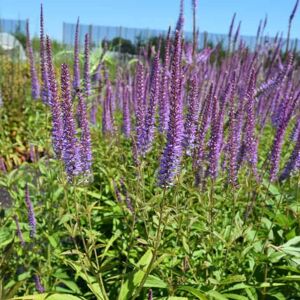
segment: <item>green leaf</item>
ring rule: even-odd
[[[224,294],[222,295],[228,298],[228,299],[243,300],[247,300],[249,299],[245,296],[234,294],[227,293],[229,294]]]
[[[144,255],[141,258],[137,264],[135,269],[133,272],[129,273],[128,279],[122,284],[119,295],[118,299],[121,300],[130,300],[136,288],[138,288],[142,281],[145,275],[145,273],[150,264],[153,257],[152,249],[148,249]]]
[[[58,244],[58,243],[55,238],[54,236],[51,236],[46,233],[45,234],[48,239],[50,244],[53,248],[57,248]]]
[[[59,223],[59,225],[67,223],[67,222],[73,218],[71,214],[64,214],[60,220]]]
[[[62,279],[60,281],[72,291],[72,292],[80,294],[81,291],[80,290],[76,283],[70,280],[66,280]]]
[[[13,237],[10,231],[6,228],[2,228],[0,231],[0,248],[2,248],[9,244],[13,239]]]
[[[226,285],[234,283],[246,281],[246,279],[245,275],[232,275],[230,276],[229,276],[220,283],[222,285]]]
[[[78,299],[82,300],[83,298],[72,295],[66,294],[55,294],[51,295],[52,296],[45,298],[48,300],[80,300]]]
[[[280,195],[280,193],[276,186],[272,184],[268,181],[264,179],[263,182],[263,184],[267,189],[270,193],[272,195],[276,196]]]
[[[229,288],[228,288],[222,292],[226,291],[227,292],[232,291],[245,289],[249,288],[249,286],[243,283],[238,283],[240,284],[237,284]]]
[[[287,242],[284,244],[280,246],[282,247],[288,247],[299,244],[300,242],[300,236],[297,236],[291,239]]]
[[[18,281],[22,281],[26,279],[31,277],[31,273],[29,272],[25,272],[23,273],[18,276]]]
[[[66,260],[65,258],[64,262],[72,267],[76,272],[76,276],[78,276],[82,278],[84,280],[91,291],[96,298],[101,300],[105,299],[109,299],[108,298],[105,291],[102,291],[98,283],[94,277],[82,271],[82,267],[80,266],[76,263],[70,260]]]
[[[12,300],[51,300],[83,300],[83,298],[68,294],[58,294],[60,293],[52,294],[45,293],[43,294],[38,294],[26,296],[19,297],[11,299]]]
[[[31,295],[20,297],[9,299],[12,300],[45,300],[48,294],[37,294],[35,295]]]
[[[275,298],[279,300],[286,300],[286,298],[283,294],[278,292],[278,293],[273,292],[275,293],[269,292],[266,294],[270,295]]]
[[[203,300],[207,300],[207,298],[204,293],[203,293],[192,287],[186,286],[181,286],[177,289],[180,290],[187,291],[189,293],[197,297],[198,299]]]
[[[256,292],[254,288],[246,288],[245,290],[247,294],[247,296],[248,296],[250,300],[256,300],[258,299],[257,296]]]
[[[102,300],[105,299],[105,295],[103,295],[103,294],[98,283],[95,278],[82,272],[79,275],[86,283],[89,288],[95,297],[96,295],[97,299],[98,299]]]
[[[145,282],[144,287],[151,288],[156,288],[167,289],[168,287],[167,283],[164,282],[164,281],[157,277],[152,275],[149,275]]]
[[[208,292],[207,291],[207,295],[215,299],[220,300],[228,300],[228,298],[216,291],[212,290]]]
[[[90,196],[97,199],[101,199],[102,197],[102,195],[96,192],[89,191],[85,192]]]
[[[278,280],[283,281],[300,281],[300,275],[289,275],[287,276],[282,277],[276,279]],[[280,285],[282,285],[281,283]]]
[[[105,248],[105,250],[104,250],[102,255],[100,256],[105,257],[106,254],[109,249],[112,245],[122,234],[123,233],[119,230],[118,229],[110,239]]]
[[[265,282],[261,284],[257,287],[259,288],[274,287],[279,286],[283,286],[287,284],[281,283],[273,283]]]

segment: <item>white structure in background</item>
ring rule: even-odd
[[[21,43],[12,35],[8,33],[4,32],[0,32],[0,53],[2,52],[6,53],[11,56],[17,57],[21,60],[25,60],[26,58],[26,54],[24,49]]]

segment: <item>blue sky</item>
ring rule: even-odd
[[[174,25],[177,18],[179,6],[179,0],[43,0],[45,14],[46,30],[48,34],[54,38],[62,40],[62,22],[74,23],[79,15],[82,24],[121,26],[142,28],[167,29],[169,25]],[[231,18],[235,11],[237,14],[237,19],[242,21],[241,33],[245,35],[255,35],[257,28],[260,19],[268,15],[268,26],[266,32],[272,36],[279,32],[286,32],[288,18],[296,0],[199,0],[197,21],[201,31],[205,30],[214,33],[227,33]],[[38,32],[39,6],[42,1],[36,0],[0,0],[0,18],[19,19],[24,19],[29,18],[31,23],[31,31],[33,34]],[[185,0],[185,30],[190,32],[192,27],[191,8],[191,0]],[[300,7],[296,15],[291,36],[300,38]]]

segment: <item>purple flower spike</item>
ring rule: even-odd
[[[26,25],[26,42],[27,54],[29,61],[30,65],[31,83],[32,98],[36,100],[37,99],[39,99],[40,95],[40,87],[39,83],[35,66],[34,57],[33,51],[30,38],[29,24],[29,20],[27,20]]]
[[[40,293],[44,293],[45,291],[45,289],[42,284],[40,278],[36,273],[34,276],[36,290]]]
[[[68,67],[66,64],[62,64],[61,69],[61,80],[62,100],[63,122],[64,129],[63,132],[63,160],[65,165],[65,169],[69,180],[70,181],[81,172],[80,153],[80,149],[76,135],[76,131],[74,118],[72,108],[72,101],[70,87],[70,77]]]
[[[216,179],[218,171],[219,153],[220,152],[221,132],[221,122],[223,123],[224,122],[220,119],[221,117],[221,108],[218,108],[218,102],[216,97],[213,98],[212,115],[211,136],[209,144],[209,148],[210,150],[208,158],[209,162],[206,174],[212,178],[214,180]]]
[[[128,209],[131,213],[134,213],[134,209],[130,198],[129,195],[128,191],[125,184],[124,179],[121,179],[120,182],[123,196],[124,194],[125,196],[125,202]]]
[[[62,158],[63,142],[63,122],[61,104],[58,95],[57,84],[55,72],[54,67],[52,60],[51,42],[48,36],[46,38],[47,62],[48,69],[51,100],[51,106],[52,128],[52,142],[53,148],[57,158]]]
[[[94,125],[95,125],[97,121],[97,117],[98,105],[97,101],[94,100],[92,103],[92,105],[90,113],[90,122]]]
[[[169,28],[167,37],[166,42],[165,55],[164,60],[164,64],[162,70],[161,87],[160,91],[159,104],[159,129],[162,133],[166,132],[168,128],[169,116],[169,75],[170,53],[170,34],[171,28]]]
[[[167,143],[163,152],[161,159],[158,179],[159,185],[163,187],[171,185],[174,183],[174,178],[179,170],[182,153],[182,146],[184,130],[183,121],[182,87],[182,68],[181,64],[182,54],[182,50],[181,35],[180,31],[176,30],[174,45],[174,53],[172,61],[171,89],[170,100],[170,117],[167,135]]]
[[[229,36],[229,42],[231,42],[232,35],[233,31],[234,23],[235,23],[236,13],[233,14],[235,15],[233,15],[229,29],[228,38]]]
[[[194,168],[196,172],[195,179],[195,185],[199,185],[203,175],[203,169],[202,165],[205,155],[204,151],[205,149],[205,137],[207,132],[211,117],[212,110],[213,94],[213,88],[214,90],[213,84],[211,84],[207,96],[203,105],[201,114],[201,118],[199,122],[199,126],[196,134],[195,149],[193,161],[193,168]]]
[[[292,22],[292,20],[293,20],[297,10],[299,4],[299,0],[296,0],[296,2],[289,18],[289,21]]]
[[[113,133],[114,127],[113,123],[112,104],[112,89],[110,84],[108,80],[106,91],[106,96],[103,103],[103,107],[102,126],[102,131],[104,135],[111,134]]]
[[[33,238],[35,237],[36,233],[36,221],[35,217],[34,210],[32,203],[30,199],[29,188],[28,184],[26,184],[25,189],[25,203],[27,208],[28,220],[30,228],[30,237]]]
[[[115,181],[113,181],[114,190],[115,192],[116,198],[118,202],[118,203],[122,203],[123,202],[122,199],[120,191]]]
[[[20,228],[19,220],[17,215],[14,215],[14,219],[16,224],[17,232],[18,237],[20,241],[22,247],[23,246],[24,248],[25,244],[25,243],[22,232]]]
[[[50,103],[50,99],[49,90],[50,90],[49,85],[48,72],[46,58],[45,38],[44,35],[44,26],[43,7],[41,3],[40,20],[40,58],[41,60],[40,64],[42,83],[42,88],[41,95],[42,101],[46,104],[52,104]]]
[[[91,88],[90,69],[90,61],[89,57],[90,53],[89,44],[89,35],[87,34],[86,33],[85,38],[84,63],[84,80],[83,78],[84,84],[84,88],[86,97],[89,97],[91,94]]]
[[[92,160],[91,139],[90,130],[87,115],[86,105],[83,97],[81,93],[82,92],[78,92],[78,112],[77,114],[78,118],[79,126],[81,129],[81,163],[82,171],[88,173],[92,172],[91,171]]]
[[[188,154],[190,154],[190,152],[194,147],[195,136],[197,127],[197,123],[199,115],[199,89],[198,87],[199,83],[195,74],[191,82],[191,89],[190,94],[188,98],[188,112],[186,117],[185,128],[185,135],[184,146],[186,147],[187,153]]]
[[[238,144],[239,140],[240,137],[238,128],[239,126],[239,118],[242,119],[243,113],[241,112],[237,115],[235,111],[235,100],[232,93],[232,95],[229,100],[229,125],[228,148],[228,160],[229,158],[228,167],[228,181],[233,187],[237,186],[238,163],[239,143]],[[240,106],[240,104],[238,108],[242,108]],[[234,89],[234,87],[231,88]]]
[[[128,86],[126,86],[125,89],[124,94],[122,107],[123,113],[123,122],[122,131],[126,138],[130,138],[131,128],[131,123],[129,105],[129,97],[130,95]]]
[[[284,140],[284,135],[289,122],[293,112],[294,108],[296,105],[299,95],[299,93],[296,97],[292,97],[292,95],[286,96],[285,103],[284,107],[279,118],[279,122],[278,126],[273,143],[270,158],[270,179],[271,181],[275,181],[277,179],[277,175],[279,170],[280,154],[281,156],[282,147]]]
[[[7,171],[7,170],[4,158],[2,157],[0,157],[0,171],[3,171],[1,172],[6,173]]]
[[[36,157],[36,153],[35,146],[31,144],[30,143],[29,150],[29,154],[31,162],[36,162],[37,158]]]
[[[153,300],[153,294],[152,289],[149,289],[148,294],[148,300]]]
[[[300,131],[300,115],[298,115],[297,118],[297,120],[292,131],[291,138],[291,140],[296,141],[297,141],[297,137]]]
[[[76,93],[79,88],[80,88],[80,73],[79,54],[79,18],[78,18],[76,26],[75,36],[74,43],[74,56],[73,75],[73,88]]]
[[[181,32],[183,30],[184,22],[184,0],[180,0],[180,11],[176,26],[176,31],[177,31]]]
[[[228,85],[218,105],[216,98],[214,100],[213,105],[212,116],[211,135],[211,139],[209,145],[210,150],[208,159],[209,161],[207,173],[214,181],[218,175],[219,161],[221,152],[221,148],[223,137],[223,127],[225,114],[225,110],[228,99],[230,99],[232,102],[234,98],[235,86],[235,73],[234,73],[231,81]]]
[[[235,46],[239,37],[241,25],[241,21],[240,21],[237,28],[234,38],[233,42],[234,44]]]
[[[143,132],[144,128],[145,112],[145,104],[144,100],[145,90],[145,83],[144,68],[141,62],[138,62],[137,66],[136,77],[136,103],[135,107],[136,123],[136,140],[137,152],[140,153],[142,149],[143,145]]]
[[[147,153],[151,148],[154,137],[155,121],[156,109],[158,101],[160,84],[160,68],[159,57],[160,53],[159,50],[155,56],[153,63],[153,76],[151,84],[150,100],[149,103],[147,113],[145,120],[145,122],[143,134],[143,146],[142,150],[143,154]]]
[[[255,76],[255,70],[252,70],[250,77],[248,90],[246,94],[246,101],[247,99],[246,108],[246,123],[245,127],[246,131],[245,144],[245,155],[253,172],[253,173],[257,178],[257,140],[255,136],[255,117],[254,104],[255,106],[254,92],[256,79]]]
[[[299,168],[300,168],[300,132],[299,130],[297,137],[296,144],[292,153],[282,173],[279,178],[280,181],[282,181],[288,178],[293,171]]]
[[[192,0],[192,6],[193,10],[196,10],[198,6],[198,0]]]

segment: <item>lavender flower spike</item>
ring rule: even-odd
[[[16,224],[17,230],[17,234],[19,239],[21,243],[21,246],[24,246],[25,244],[25,243],[22,232],[20,228],[19,220],[17,215],[14,215],[14,219]]]
[[[228,160],[229,158],[228,166],[228,170],[229,174],[228,179],[229,183],[234,187],[237,186],[238,163],[239,141],[239,129],[238,131],[239,123],[239,115],[236,115],[235,110],[235,100],[233,96],[229,99],[229,124],[228,147]]]
[[[36,100],[37,99],[39,99],[40,95],[40,87],[35,66],[34,60],[34,56],[30,38],[29,24],[29,20],[27,20],[26,25],[26,42],[27,54],[29,61],[30,65],[31,83],[32,98]]]
[[[180,11],[176,26],[176,30],[180,32],[183,30],[184,22],[184,0],[180,0]]]
[[[87,115],[86,105],[81,93],[82,92],[78,92],[78,117],[79,125],[81,129],[81,161],[82,171],[85,172],[90,173],[91,171],[92,160],[91,139],[89,124],[88,122]]]
[[[299,93],[294,99],[290,94],[285,100],[285,104],[283,109],[279,118],[279,124],[275,136],[272,147],[270,158],[270,179],[271,181],[275,181],[277,177],[277,174],[279,169],[280,155],[282,150],[282,146],[284,141],[284,135],[292,114],[297,102],[299,95]]]
[[[73,88],[76,93],[79,88],[80,88],[80,74],[79,55],[79,18],[78,18],[76,26],[75,36],[74,43],[74,56],[73,75]]]
[[[211,83],[209,89],[208,93],[204,102],[201,109],[202,110],[201,115],[201,119],[200,119],[196,134],[195,147],[194,155],[193,160],[193,167],[196,171],[195,180],[195,185],[198,186],[203,176],[203,162],[205,155],[205,137],[207,132],[211,117],[212,110],[213,94],[213,83]]]
[[[252,169],[254,175],[257,176],[257,159],[258,161],[257,152],[257,140],[255,136],[255,110],[254,112],[255,106],[254,108],[255,102],[254,96],[255,82],[255,70],[252,70],[250,77],[248,90],[246,94],[247,101],[246,108],[246,128],[245,147],[246,157]]]
[[[145,92],[144,79],[145,81],[144,74],[144,68],[141,62],[137,62],[136,81],[136,106],[135,110],[136,120],[136,141],[137,151],[139,155],[143,145],[143,132],[145,116],[145,109],[144,96]]]
[[[155,117],[157,104],[158,102],[160,82],[160,67],[159,58],[160,52],[159,49],[157,53],[155,56],[153,63],[153,76],[151,84],[150,100],[149,103],[147,113],[145,120],[143,135],[143,147],[142,151],[144,154],[150,150],[154,137]]]
[[[296,144],[292,153],[282,173],[279,178],[280,181],[282,181],[288,178],[291,173],[295,170],[300,167],[300,130],[298,133],[297,140]]]
[[[192,0],[192,7],[195,11],[197,9],[198,5],[198,0]]]
[[[170,34],[171,28],[169,28],[166,43],[165,51],[164,64],[162,69],[160,94],[159,101],[159,128],[160,132],[166,132],[168,127],[169,115],[169,98],[168,100],[169,93],[168,89],[169,85],[169,74],[170,52]]]
[[[34,209],[32,203],[30,199],[29,189],[28,184],[26,184],[25,189],[25,201],[27,209],[29,226],[30,226],[30,237],[33,238],[35,237],[36,233],[36,220],[34,212]]]
[[[184,146],[186,147],[187,153],[188,154],[190,154],[190,150],[194,148],[194,144],[196,131],[197,127],[197,123],[199,115],[199,90],[198,85],[199,83],[196,75],[194,75],[191,82],[191,89],[190,94],[188,100],[188,112],[186,117],[185,128],[185,135]]]
[[[152,289],[149,289],[148,294],[148,300],[153,300],[153,294]]]
[[[177,29],[175,33],[174,50],[174,55],[172,61],[171,89],[170,102],[170,117],[169,126],[167,134],[167,142],[161,158],[158,181],[160,186],[168,186],[173,184],[175,176],[179,169],[182,153],[182,145],[184,129],[183,122],[182,87],[182,72],[181,59],[182,55],[181,42],[181,33]]]
[[[91,95],[91,88],[90,69],[90,65],[89,50],[90,52],[89,45],[89,36],[87,33],[85,36],[85,41],[84,60],[84,80],[83,78],[84,84],[85,96],[88,97]]]
[[[43,7],[41,3],[40,20],[40,57],[41,61],[40,64],[42,83],[42,88],[41,95],[42,101],[46,104],[51,104],[50,102],[49,87],[48,73],[46,61],[45,41],[44,34],[44,26]]]
[[[126,86],[125,89],[124,93],[122,109],[123,111],[123,122],[122,131],[126,138],[128,138],[130,137],[131,127],[130,113],[129,106],[129,97],[130,95],[128,86]]]
[[[61,69],[61,80],[62,100],[63,122],[64,129],[63,132],[63,151],[62,155],[65,166],[66,174],[67,172],[68,180],[70,181],[81,172],[80,153],[80,149],[76,135],[76,131],[74,118],[72,108],[72,101],[70,87],[70,77],[68,67],[66,64],[62,64]]]
[[[233,15],[229,29],[228,38],[229,40],[229,44],[231,41],[231,39],[233,31],[234,23],[235,23],[236,13],[233,14],[235,15]]]
[[[0,157],[0,171],[4,173],[8,172],[7,171],[7,170],[4,158],[2,157]]]
[[[42,284],[40,278],[36,273],[34,276],[36,290],[40,293],[44,293],[45,291],[45,289]]]
[[[52,142],[53,148],[57,158],[61,158],[62,156],[63,144],[62,146],[63,140],[63,124],[61,104],[58,95],[56,77],[52,59],[51,42],[48,36],[46,38],[47,62],[49,80],[51,100],[51,106],[52,128]]]
[[[96,100],[94,100],[93,99],[91,108],[90,113],[90,120],[91,124],[95,125],[97,121],[96,119],[97,119],[98,104]]]
[[[109,80],[107,83],[106,94],[106,96],[103,102],[102,124],[102,131],[104,135],[108,134],[112,134],[114,129],[114,125],[112,109],[112,90]]]

